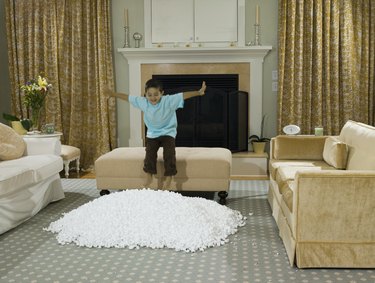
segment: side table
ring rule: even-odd
[[[52,134],[38,134],[32,133],[24,135],[23,134],[23,138],[28,140],[28,144],[31,143],[34,145],[32,148],[28,146],[27,149],[27,153],[28,155],[32,155],[43,154],[44,151],[45,153],[45,148],[48,147],[52,149],[51,152],[54,152],[54,154],[60,156],[61,152],[61,143],[60,139],[62,135],[62,133],[60,132],[56,132]]]

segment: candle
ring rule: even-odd
[[[256,5],[256,24],[259,25],[260,17],[260,9],[259,5]]]
[[[125,8],[124,11],[124,26],[128,26],[128,9]]]
[[[323,136],[323,128],[321,127],[315,127],[315,136]]]

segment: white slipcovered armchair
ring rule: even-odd
[[[36,139],[30,138],[24,139],[13,131],[10,127],[0,123],[0,234],[1,234],[13,228],[32,217],[51,202],[59,200],[64,198],[64,194],[59,173],[63,168],[63,162],[60,156],[61,144],[58,139]]]

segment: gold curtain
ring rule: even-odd
[[[22,105],[22,94],[19,86],[42,73],[53,86],[46,99],[46,104],[43,123],[55,123],[56,129],[63,132],[62,142],[77,147],[81,149],[81,164],[83,168],[90,168],[94,163],[95,159],[112,148],[116,147],[116,132],[115,101],[109,100],[105,93],[106,87],[113,89],[112,47],[111,43],[110,18],[110,0],[6,0],[6,19],[10,73],[12,92],[12,112],[20,116],[27,117],[28,113]]]
[[[278,115],[278,130],[280,134],[284,125],[295,124],[301,126],[301,132],[305,134],[313,134],[315,126],[323,126],[325,135],[338,135],[345,122],[349,119],[374,125],[375,119],[375,92],[374,88],[375,76],[375,2],[371,0],[358,0],[354,1],[342,0],[279,0],[279,74]]]

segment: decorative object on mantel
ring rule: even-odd
[[[125,37],[124,48],[130,48],[130,44],[129,29],[129,22],[128,9],[125,8],[124,11],[124,25]]]
[[[136,32],[133,34],[133,37],[135,41],[135,48],[139,48],[140,46],[140,41],[141,41],[143,37],[140,33]]]
[[[254,29],[255,37],[254,41],[247,43],[248,46],[259,46],[261,45],[260,38],[260,9],[259,5],[256,5],[256,21],[254,25]]]
[[[129,34],[129,28],[128,26],[124,26],[125,36],[124,48],[130,48],[130,44],[129,41],[130,43]]]
[[[53,86],[47,82],[46,78],[39,75],[36,79],[31,80],[24,85],[21,86],[21,89],[24,93],[23,99],[23,103],[31,112],[32,127],[32,131],[40,131],[40,117],[41,111],[44,105],[45,99],[47,95],[49,90]]]

